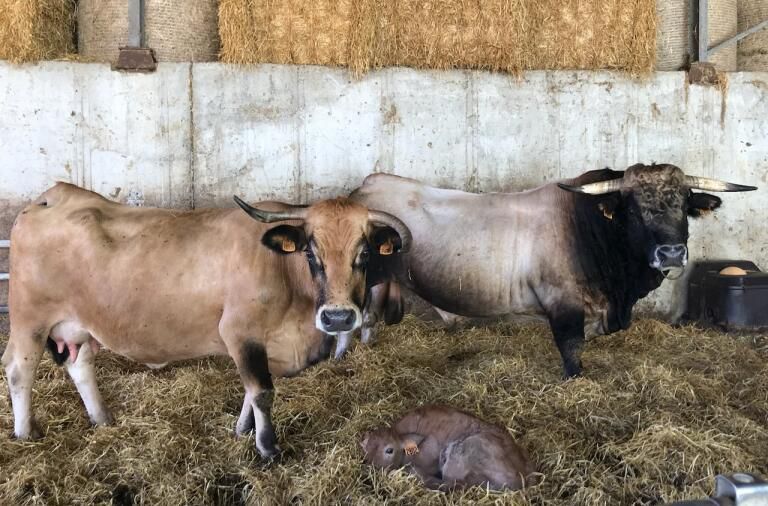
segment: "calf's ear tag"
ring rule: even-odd
[[[419,449],[417,444],[414,442],[410,441],[405,444],[404,449],[405,454],[411,456],[416,454],[419,453]]]
[[[284,252],[288,253],[295,252],[296,250],[296,246],[295,242],[290,239],[286,238],[283,238],[281,247]]]
[[[390,255],[394,252],[394,247],[391,240],[388,239],[385,243],[382,243],[379,247],[379,254],[385,256]]]

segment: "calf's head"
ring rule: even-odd
[[[361,443],[364,454],[364,460],[367,464],[384,469],[395,469],[403,466],[409,462],[409,457],[417,453],[419,446],[425,438],[417,433],[401,435],[389,428],[379,428],[365,434]]]
[[[295,223],[278,225],[268,230],[262,237],[262,244],[279,254],[304,254],[315,286],[316,298],[316,328],[330,335],[351,331],[359,327],[362,322],[361,314],[366,292],[366,275],[370,259],[377,255],[388,255],[407,250],[411,241],[410,231],[402,221],[387,213],[371,210],[345,198],[321,201],[308,207],[296,206],[280,211],[266,211],[251,206],[235,196],[235,201],[250,216],[260,222],[268,223],[290,221]]]
[[[687,241],[688,237],[688,217],[696,217],[718,208],[722,204],[719,197],[705,193],[694,193],[694,189],[724,192],[754,191],[756,187],[734,184],[712,179],[685,175],[681,169],[671,164],[651,165],[637,164],[627,169],[621,178],[574,186],[559,184],[561,188],[569,191],[602,196],[596,202],[606,219],[614,219],[615,214],[623,222],[628,238],[629,246],[644,256],[650,266],[661,271],[684,267],[688,259]]]

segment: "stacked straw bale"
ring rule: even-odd
[[[708,20],[709,48],[736,35],[737,31],[737,0],[710,0],[708,3]],[[718,70],[723,71],[736,71],[738,65],[736,44],[722,49],[714,53],[709,57],[709,61],[715,65]]]
[[[768,71],[768,27],[743,39],[738,46],[738,64],[739,70],[748,71]],[[744,31],[768,19],[768,0],[739,0],[738,7],[738,32]]]
[[[216,0],[145,0],[145,44],[154,49],[158,61],[216,61],[219,47],[218,36],[217,4]],[[119,52],[119,48],[128,44],[128,0],[79,0],[78,22],[79,26],[79,52],[85,59],[108,62],[116,62]]]
[[[75,0],[0,0],[0,58],[14,62],[25,62],[59,58],[74,52],[75,14]]]
[[[403,65],[418,68],[470,68],[516,72],[528,69],[621,69],[634,73],[644,73],[654,69],[656,14],[654,0],[587,2],[576,0],[542,0],[534,3],[524,0],[483,0],[476,2],[457,0],[430,1],[414,0],[288,0],[277,2],[269,0],[221,0],[219,10],[222,61],[233,63],[286,63],[348,66],[358,73],[374,68]]]
[[[663,71],[672,71],[681,69],[687,62],[689,47],[689,33],[690,29],[689,20],[690,11],[689,0],[657,0],[657,34],[656,69]]]

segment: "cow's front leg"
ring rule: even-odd
[[[347,352],[355,332],[340,332],[337,337],[336,349],[334,355],[334,359],[341,359]]]
[[[274,395],[274,389],[265,347],[260,343],[253,341],[244,341],[236,352],[235,361],[245,388],[245,396],[243,406],[235,429],[238,436],[244,435],[253,431],[257,449],[264,458],[272,458],[280,452],[271,418],[271,413]]]
[[[582,308],[557,308],[548,312],[548,317],[555,342],[561,355],[565,379],[580,376],[582,368],[581,353],[585,339],[584,332],[584,326],[585,316]]]

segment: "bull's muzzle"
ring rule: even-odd
[[[316,327],[320,330],[329,334],[334,334],[352,331],[360,327],[362,320],[362,316],[359,308],[349,305],[323,305],[318,310],[316,316]]]
[[[661,270],[667,270],[673,268],[682,268],[687,264],[688,256],[688,252],[687,247],[683,244],[673,244],[675,245],[664,244],[656,247],[653,253],[651,267]]]

